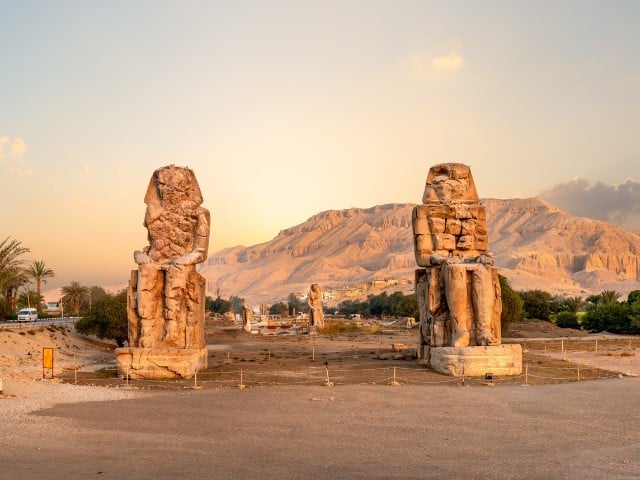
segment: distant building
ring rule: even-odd
[[[412,282],[410,280],[401,278],[385,278],[375,277],[371,282],[371,288],[386,288],[392,286],[407,284],[409,284]]]
[[[323,300],[330,300],[334,298],[333,292],[331,291],[323,291]]]

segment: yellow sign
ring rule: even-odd
[[[54,362],[53,361],[53,348],[43,348],[43,368],[53,369]]]

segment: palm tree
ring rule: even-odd
[[[564,299],[564,304],[569,312],[576,314],[580,311],[580,309],[584,306],[585,302],[582,298],[578,296],[570,297]]]
[[[18,288],[28,282],[24,269],[25,260],[20,257],[31,250],[21,246],[21,242],[7,237],[4,241],[0,242],[0,293],[5,296],[14,311],[16,306],[15,294]]]
[[[602,298],[604,304],[616,303],[621,294],[613,290],[605,290],[600,294]]]
[[[78,281],[74,281],[70,284],[62,287],[62,297],[67,297],[72,306],[72,309],[76,316],[78,315],[80,310],[80,306],[82,302],[88,294],[88,287],[81,285]]]
[[[42,283],[46,284],[48,278],[53,278],[55,275],[54,271],[46,266],[44,261],[37,260],[32,262],[28,269],[28,273],[29,277],[35,280],[36,284],[36,290],[37,298],[40,299],[41,297],[41,285]],[[41,303],[42,302],[38,301],[37,306],[37,311],[40,312],[41,310]]]
[[[19,308],[32,307],[39,304],[42,300],[42,296],[39,296],[35,291],[31,290],[27,290],[26,292],[21,293],[17,299],[17,305]]]
[[[24,269],[15,269],[8,274],[5,278],[5,285],[2,291],[3,291],[12,311],[16,312],[18,292],[20,288],[28,284],[29,280]]]

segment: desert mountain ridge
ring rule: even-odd
[[[335,301],[379,292],[387,286],[390,291],[400,290],[410,294],[416,263],[414,258],[411,214],[414,204],[388,204],[370,207],[325,211],[312,216],[305,222],[282,231],[270,241],[248,247],[236,246],[212,253],[199,270],[208,280],[208,295],[236,295],[246,298],[250,305],[281,300],[290,294],[306,292],[311,283],[318,283],[327,291],[331,291]],[[572,216],[541,198],[499,200],[488,198],[481,200],[487,211],[490,249],[500,273],[506,276],[516,290],[542,289],[557,294],[584,296],[610,288],[624,294],[640,287],[640,235],[603,221]]]

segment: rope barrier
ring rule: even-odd
[[[143,388],[166,389],[186,388],[190,385],[197,389],[205,387],[218,388],[254,386],[303,385],[416,385],[460,384],[465,385],[486,384],[485,380],[480,377],[437,377],[425,378],[426,368],[417,364],[393,363],[397,358],[391,359],[388,352],[378,360],[386,360],[386,366],[377,366],[369,362],[351,363],[355,360],[380,356],[380,348],[357,346],[347,350],[322,350],[315,345],[307,349],[297,348],[281,350],[266,347],[259,352],[233,352],[237,356],[232,358],[230,350],[223,352],[223,359],[218,359],[220,364],[200,372],[191,380],[176,379],[164,380],[132,380],[129,372],[121,372],[115,367],[107,367],[100,370],[104,375],[89,375],[78,371],[78,366],[67,368],[73,378],[66,380],[84,384],[91,382],[112,382],[106,386],[120,386],[123,380],[125,387],[134,384]],[[527,386],[531,381],[558,382],[591,380],[616,376],[618,371],[605,372],[595,367],[591,367],[585,363],[575,364],[575,360],[594,351],[580,345],[580,350],[570,350],[578,341],[563,341],[556,344],[545,344],[544,353],[547,357],[562,353],[561,360],[574,359],[573,365],[545,365],[530,363],[523,365],[523,374],[494,378],[491,384],[512,384],[523,381]],[[326,363],[312,363],[305,368],[299,364],[289,370],[281,363],[278,368],[260,367],[268,362],[271,366],[281,358],[304,360],[306,356],[311,362],[321,361]],[[636,359],[610,355],[609,369],[633,366]],[[603,356],[607,355],[607,340],[596,340],[595,351]],[[248,369],[238,367],[245,365],[248,353],[256,355],[249,362],[261,361]],[[524,343],[525,350],[532,355],[541,354],[543,350],[531,349],[531,341]],[[105,363],[113,361],[113,357],[107,355],[104,359]],[[346,365],[339,365],[342,360],[349,360]],[[616,351],[625,350],[616,344]],[[550,375],[544,373],[550,371],[555,372]],[[400,357],[403,352],[395,352]],[[631,340],[627,346],[631,349]]]

